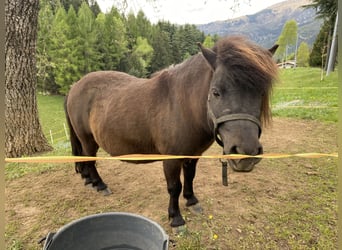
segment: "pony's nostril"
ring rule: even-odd
[[[229,153],[232,154],[238,154],[238,150],[237,146],[233,146],[230,151]]]
[[[248,150],[237,146],[232,146],[228,152],[225,151],[225,154],[239,154],[254,155],[263,154],[263,148],[262,146],[252,149],[252,148]]]
[[[262,146],[252,149],[253,148],[248,149],[239,147],[238,146],[235,146],[231,147],[231,149],[229,153],[232,154],[238,154],[255,155],[261,154],[263,153],[263,149]]]

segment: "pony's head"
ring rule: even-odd
[[[272,56],[278,46],[276,45],[268,50],[261,47],[241,37],[233,36],[235,37],[228,37],[218,41],[212,49],[206,48],[199,44],[202,53],[212,70],[212,78],[209,89],[207,106],[209,119],[212,123],[216,141],[222,146],[225,154],[234,154],[257,155],[263,153],[263,148],[259,141],[262,130],[262,125],[268,122],[270,118],[269,98],[272,90],[272,84],[277,77],[277,66],[273,60]],[[256,163],[260,162],[260,158],[247,158],[239,160],[230,160],[235,171],[251,171]]]

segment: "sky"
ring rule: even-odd
[[[126,0],[128,4],[127,8],[123,8],[123,4],[125,0],[97,0],[100,7],[103,12],[108,11],[113,5],[119,9],[124,9],[127,11],[132,11],[136,14],[140,10],[142,10],[151,22],[155,24],[159,20],[169,21],[176,24],[204,24],[216,21],[220,21],[242,16],[253,14],[261,10],[285,0]]]

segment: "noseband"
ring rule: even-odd
[[[221,124],[229,121],[240,120],[247,120],[257,125],[259,129],[259,134],[258,136],[260,137],[262,129],[261,128],[261,124],[259,120],[254,116],[244,113],[229,114],[223,115],[217,118],[214,115],[211,109],[208,104],[209,117],[210,116],[214,124],[214,136],[217,143],[222,147],[224,146],[224,145],[221,139],[219,138],[218,129],[220,125]]]
[[[212,121],[214,122],[214,133],[216,142],[222,147],[223,147],[223,143],[221,139],[219,138],[218,133],[218,128],[220,124],[230,121],[239,120],[247,120],[257,125],[259,129],[259,133],[258,137],[260,137],[262,131],[260,121],[255,117],[251,115],[244,113],[237,113],[235,114],[230,114],[221,116]]]

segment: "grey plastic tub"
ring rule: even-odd
[[[153,221],[145,217],[129,213],[119,212],[111,212],[87,216],[69,223],[58,230],[57,233],[48,235],[44,245],[44,250],[168,250],[168,236],[160,225]]]

